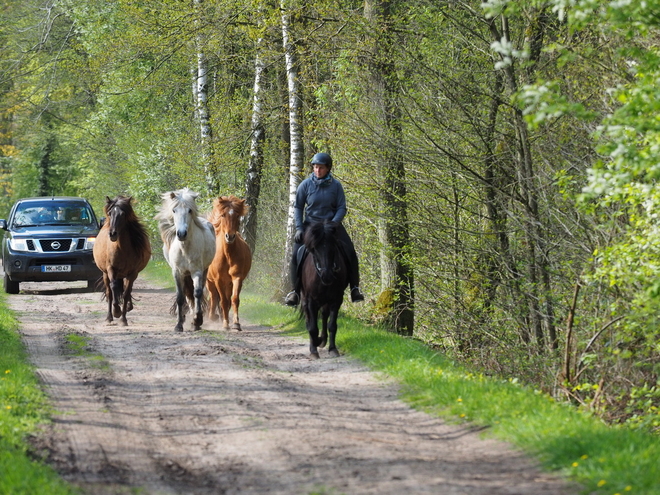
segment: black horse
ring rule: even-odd
[[[308,225],[304,235],[304,243],[307,253],[301,269],[301,310],[306,320],[306,325],[310,338],[310,352],[312,358],[319,358],[318,346],[323,348],[329,340],[328,352],[333,356],[339,356],[335,341],[338,313],[343,302],[344,292],[349,282],[347,264],[342,248],[337,238],[336,231],[338,224],[333,222],[325,221]],[[322,332],[319,338],[318,315],[321,311],[322,327]]]

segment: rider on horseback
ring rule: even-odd
[[[359,269],[357,255],[352,240],[341,223],[347,211],[344,190],[340,182],[330,173],[333,163],[331,156],[326,153],[316,153],[312,159],[313,172],[309,177],[302,181],[297,190],[294,210],[296,229],[292,258],[290,264],[290,277],[293,289],[285,298],[285,303],[290,306],[295,306],[300,302],[297,252],[303,243],[303,235],[305,227],[313,222],[330,220],[338,223],[337,234],[345,252],[349,269],[349,281],[351,289],[351,298],[352,302],[364,301],[364,296],[359,287]]]

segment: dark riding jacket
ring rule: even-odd
[[[294,215],[296,230],[303,230],[303,223],[308,223],[326,220],[341,223],[347,211],[345,195],[342,184],[329,173],[326,177],[319,179],[312,173],[309,177],[302,181],[297,190],[294,206]]]

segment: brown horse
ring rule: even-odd
[[[119,323],[122,327],[127,325],[126,313],[133,308],[131,291],[139,272],[145,268],[151,256],[151,246],[145,227],[141,224],[132,207],[132,197],[117,196],[114,200],[107,197],[104,211],[107,218],[97,237],[93,250],[94,259],[98,267],[103,273],[103,279],[105,287],[104,297],[108,300],[108,311],[106,319],[108,323],[113,322],[113,316],[120,319]]]
[[[244,199],[240,199],[234,196],[223,196],[215,199],[213,203],[213,209],[208,218],[214,227],[216,235],[216,253],[208,271],[207,284],[210,296],[209,318],[213,320],[219,319],[216,313],[219,303],[222,314],[224,329],[229,329],[229,310],[230,304],[233,311],[233,329],[241,331],[239,316],[240,293],[243,283],[251,268],[252,258],[250,248],[238,232],[241,218],[247,213],[248,209]]]

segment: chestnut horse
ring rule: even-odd
[[[324,347],[329,340],[328,352],[331,356],[338,357],[339,353],[336,347],[335,340],[337,329],[338,312],[343,302],[344,292],[349,283],[347,262],[336,234],[337,222],[324,221],[310,224],[305,231],[303,240],[307,254],[302,264],[301,273],[301,310],[305,317],[310,340],[310,354],[312,358],[319,358],[318,347]],[[321,312],[322,333],[319,338],[318,318]]]
[[[107,218],[97,236],[93,249],[93,256],[96,264],[103,274],[103,280],[105,287],[104,296],[108,302],[107,322],[111,323],[114,317],[119,319],[119,323],[122,327],[127,325],[126,313],[132,310],[133,306],[131,293],[134,281],[147,264],[151,255],[151,246],[145,227],[141,224],[132,207],[132,197],[117,196],[114,200],[107,197],[104,211]]]
[[[216,312],[219,304],[222,315],[224,329],[229,329],[229,312],[230,304],[233,311],[233,329],[241,331],[239,316],[240,294],[244,280],[251,269],[252,257],[250,249],[238,231],[241,218],[247,213],[248,209],[244,199],[240,199],[234,196],[223,196],[215,199],[209,218],[214,227],[216,235],[216,252],[208,272],[207,285],[210,295],[209,318],[216,321],[218,317]]]
[[[174,331],[182,332],[186,313],[189,308],[194,313],[193,322],[193,330],[200,330],[203,322],[204,299],[203,295],[208,269],[215,253],[215,236],[213,227],[208,220],[198,214],[196,202],[198,194],[187,188],[162,194],[162,205],[160,211],[156,216],[163,244],[163,253],[172,271],[176,286],[176,300],[170,312],[179,316]]]

